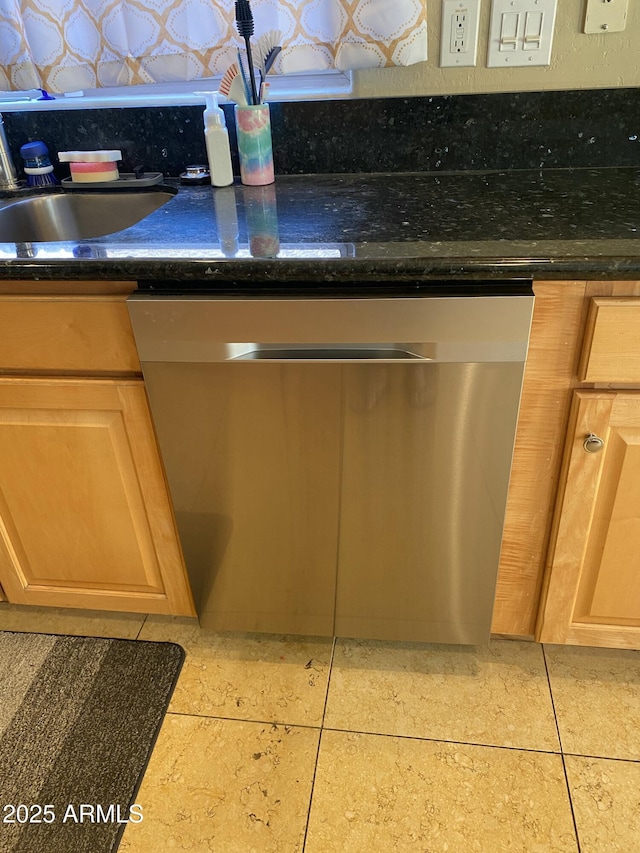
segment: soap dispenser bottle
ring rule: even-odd
[[[219,106],[217,100],[218,92],[205,93],[206,107],[203,116],[206,147],[212,185],[219,187],[228,186],[234,181],[231,158],[229,138],[223,110]]]

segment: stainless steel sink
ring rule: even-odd
[[[34,242],[67,241],[95,238],[123,230],[139,222],[173,198],[174,192],[164,190],[150,191],[131,191],[54,193],[0,201],[0,242],[30,243]]]

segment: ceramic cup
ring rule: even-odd
[[[243,106],[235,105],[236,128],[241,178],[243,184],[253,186],[267,185],[274,182],[274,173],[269,104]]]

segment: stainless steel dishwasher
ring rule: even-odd
[[[488,642],[515,431],[533,304],[530,283],[506,282],[486,292],[434,296],[425,288],[415,296],[230,296],[133,294],[128,303],[185,557],[203,628],[459,643]]]

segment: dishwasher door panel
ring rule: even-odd
[[[515,363],[345,366],[345,413],[342,496],[335,634],[393,640],[475,643],[488,641],[523,366]]]
[[[132,295],[129,308],[201,624],[205,628],[427,642],[477,643],[488,642],[517,415],[534,297],[509,284],[500,295],[385,297],[233,297]]]
[[[202,627],[210,629],[332,635],[336,576],[341,448],[341,411],[340,366],[255,363],[219,364],[188,364],[149,363],[144,370],[150,396],[155,400],[154,419],[172,495],[174,509]]]

